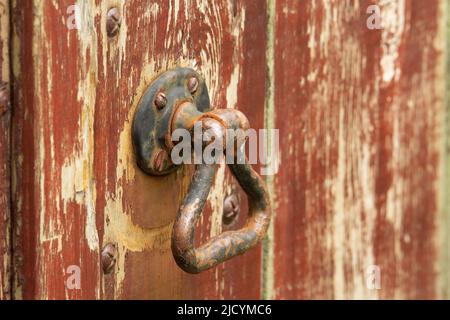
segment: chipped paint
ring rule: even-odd
[[[146,250],[168,250],[170,246],[170,239],[173,223],[170,223],[164,226],[146,229],[134,224],[131,218],[131,214],[124,211],[120,200],[122,195],[120,192],[115,198],[111,198],[111,195],[107,195],[107,204],[105,210],[106,218],[110,223],[106,223],[108,231],[104,239],[105,242],[109,242],[118,243],[122,246],[121,255],[124,256],[126,252],[124,250],[128,250],[132,252],[142,252]]]
[[[346,211],[344,194],[345,186],[346,162],[345,152],[344,119],[344,110],[341,106],[339,113],[339,139],[338,164],[336,182],[334,185],[335,190],[332,192],[335,194],[334,205],[334,213],[333,222],[334,228],[333,232],[334,256],[334,273],[333,277],[334,281],[334,299],[341,299],[345,298],[345,283],[344,285],[345,277],[344,271],[345,251],[345,211]]]
[[[62,23],[65,9],[58,0],[21,4],[23,13],[12,33],[12,68],[16,83],[25,85],[15,98],[17,126],[14,140],[16,157],[14,185],[17,233],[26,240],[17,244],[26,259],[18,255],[15,296],[29,298],[106,298],[111,280],[115,298],[166,297],[257,298],[261,287],[263,298],[374,298],[435,297],[435,287],[448,292],[448,283],[434,276],[437,264],[432,261],[441,254],[444,272],[447,258],[435,244],[435,225],[445,242],[448,216],[444,205],[440,219],[436,221],[437,171],[445,171],[439,143],[442,129],[439,94],[434,91],[442,82],[444,68],[438,60],[441,45],[433,23],[442,19],[436,15],[435,2],[381,1],[384,30],[366,31],[352,28],[364,22],[364,9],[358,1],[351,9],[337,1],[266,1],[267,8],[253,2],[168,1],[146,5],[141,2],[78,0],[83,21],[81,31],[67,31]],[[267,61],[266,104],[264,108],[264,127],[282,129],[282,165],[276,177],[266,177],[277,214],[264,246],[262,278],[258,283],[259,253],[249,253],[222,268],[195,278],[185,276],[174,264],[169,247],[172,220],[190,181],[190,167],[166,178],[145,177],[135,165],[129,131],[134,107],[147,84],[161,71],[180,65],[193,67],[205,76],[214,107],[241,107],[258,121],[254,105],[246,106],[246,102],[261,101],[263,80],[253,75],[263,68]],[[204,213],[200,240],[220,233],[223,196],[232,190],[225,168],[219,168],[210,199],[211,212]],[[80,263],[88,274],[81,291],[75,295],[64,287],[61,275],[66,263]],[[108,278],[99,272],[99,246],[109,241],[118,243],[117,271]],[[109,6],[117,5],[124,15],[121,30],[115,39],[107,38],[103,21]],[[373,264],[382,266],[382,289],[374,292],[366,289],[364,267]],[[256,23],[260,31],[266,26],[265,14],[269,20],[267,33],[248,33]],[[64,102],[71,106],[64,118],[58,113]],[[407,63],[413,48],[417,64]],[[33,61],[23,60],[31,48]],[[266,57],[258,61],[265,45]],[[286,118],[275,115],[279,107]]]
[[[397,60],[399,56],[399,50],[404,29],[405,29],[405,0],[392,1],[388,0],[380,1],[380,10],[382,13],[382,49],[383,55],[380,62],[380,65],[382,69],[382,77],[384,82],[391,82],[394,78],[398,79],[401,75],[401,71],[398,65]]]
[[[236,45],[234,49],[233,56],[234,65],[229,84],[227,88],[226,94],[227,108],[236,108],[237,104],[238,90],[238,86],[240,79],[241,74],[240,71],[240,64],[237,62],[242,60],[242,37],[240,37],[244,29],[245,25],[245,9],[241,7],[241,11],[237,18],[233,23],[233,29],[231,33],[234,38]]]
[[[287,115],[277,122],[282,136],[283,164],[275,180],[277,213],[275,221],[275,238],[274,297],[279,298],[326,298],[351,299],[438,298],[438,282],[437,259],[444,249],[436,243],[439,183],[440,159],[443,150],[439,144],[442,127],[441,97],[442,65],[442,37],[436,26],[441,20],[442,5],[431,1],[428,7],[413,1],[380,1],[383,24],[382,30],[355,29],[356,24],[365,27],[365,9],[360,1],[354,6],[328,1],[322,3],[305,1],[276,3],[275,54],[284,58],[275,60],[275,110]],[[368,287],[366,269],[373,264],[381,268],[381,290],[372,290]],[[298,43],[299,47],[285,48],[292,42]],[[295,112],[288,109],[288,105],[295,105]],[[289,39],[282,36],[290,31]]]
[[[82,171],[83,186],[83,190],[76,190],[76,192],[82,191],[83,195],[83,205],[86,206],[86,217],[85,236],[89,247],[91,251],[99,251],[99,239],[97,231],[96,222],[95,202],[96,192],[94,178],[94,123],[96,95],[96,86],[98,78],[97,51],[97,44],[98,42],[94,19],[98,13],[94,5],[89,5],[87,1],[78,3],[80,9],[81,23],[82,30],[77,33],[81,47],[81,54],[92,62],[86,67],[84,63],[80,75],[77,98],[82,105],[80,124],[79,140],[81,144],[81,151],[79,155],[82,159],[74,161],[82,164],[82,168],[77,168]]]

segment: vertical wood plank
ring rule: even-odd
[[[95,298],[100,296],[99,246],[93,206],[95,195],[93,187],[93,140],[89,131],[92,127],[94,107],[92,103],[95,96],[95,61],[89,60],[93,54],[88,44],[92,24],[86,24],[85,29],[88,40],[80,39],[77,30],[67,28],[63,23],[68,18],[67,9],[73,2],[27,1],[15,1],[13,9],[14,24],[13,41],[13,69],[15,85],[14,142],[14,193],[15,217],[14,266],[16,270],[14,285],[15,298],[34,299],[56,299]],[[80,283],[69,281],[74,269],[80,276]]]
[[[16,87],[14,142],[15,172],[14,203],[16,207],[17,221],[15,225],[16,240],[14,244],[16,273],[15,292],[17,298],[126,298],[258,298],[260,294],[260,247],[211,271],[196,276],[184,274],[175,264],[170,249],[171,226],[190,179],[191,170],[187,168],[167,177],[148,177],[136,167],[132,148],[130,129],[135,107],[148,84],[161,72],[177,66],[194,67],[206,77],[214,107],[238,107],[248,114],[253,127],[261,127],[264,103],[265,67],[265,1],[126,1],[18,1],[14,3],[14,76]],[[220,168],[209,200],[209,208],[199,226],[199,239],[203,240],[222,231],[221,219],[224,196],[235,187],[224,167]],[[111,274],[103,275],[100,265],[101,249],[108,243],[116,244],[118,251],[116,266]],[[105,21],[108,9],[117,6],[124,16],[117,38],[107,38]],[[67,288],[69,266],[79,267],[81,272],[81,289]],[[68,9],[74,3],[80,14],[80,29],[67,29]],[[246,218],[242,215],[237,228]]]
[[[450,75],[450,0],[444,1],[445,23],[445,43],[446,47],[445,56],[445,68],[446,72],[445,79],[445,100],[444,133],[443,146],[444,150],[443,161],[441,191],[441,213],[439,226],[440,234],[440,243],[441,247],[440,264],[438,283],[440,290],[441,297],[444,299],[450,299],[450,232],[447,231],[450,230]]]
[[[436,298],[440,295],[437,284],[439,257],[444,249],[438,244],[440,176],[443,157],[442,139],[444,133],[443,82],[445,71],[443,59],[443,6],[441,1],[406,1],[277,1],[276,8],[275,78],[275,105],[276,125],[281,131],[281,171],[275,178],[276,195],[275,246],[275,297],[280,298]],[[365,11],[371,3],[380,6],[383,28],[371,30],[365,25],[369,16]],[[367,269],[375,264],[381,270],[381,288],[377,290],[367,286]]]
[[[0,300],[6,299],[10,299],[11,269],[11,237],[10,233],[11,228],[10,191],[10,118],[11,113],[10,108],[10,76],[9,53],[9,27],[10,23],[9,14],[9,1],[1,0],[0,3]]]

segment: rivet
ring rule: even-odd
[[[156,96],[154,102],[155,106],[160,110],[164,108],[165,107],[167,103],[167,99],[166,95],[162,92],[159,92]]]
[[[102,267],[104,274],[109,274],[114,268],[116,261],[117,250],[115,245],[110,243],[103,248],[101,255],[101,259]]]
[[[120,13],[118,9],[114,7],[109,10],[107,14],[106,29],[109,37],[113,37],[117,35],[119,31],[121,24],[121,17]]]
[[[191,94],[197,93],[196,92],[198,88],[198,79],[195,77],[190,77],[188,81],[188,89]]]

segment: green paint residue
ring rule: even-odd
[[[266,70],[267,74],[266,81],[266,94],[264,116],[265,129],[274,129],[275,124],[274,81],[275,74],[274,69],[274,55],[275,33],[275,16],[276,0],[267,0],[267,34],[266,57]],[[272,205],[272,219],[266,236],[263,242],[262,273],[262,299],[272,299],[275,297],[274,284],[274,227],[275,219],[274,196],[275,189],[274,186],[274,175],[266,175],[265,179]],[[271,145],[266,145],[266,150],[270,153]]]

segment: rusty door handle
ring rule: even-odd
[[[224,232],[208,241],[196,249],[194,243],[194,233],[196,223],[201,214],[213,181],[215,170],[215,164],[198,164],[187,194],[175,220],[172,237],[172,251],[177,264],[185,271],[191,273],[197,273],[208,269],[237,255],[242,254],[257,244],[265,236],[270,220],[270,209],[269,198],[263,181],[248,163],[237,164],[237,158],[235,162],[228,165],[232,173],[248,196],[249,202],[249,212],[246,225],[241,230]],[[184,102],[176,109],[172,123],[172,129],[183,128],[191,130],[196,123],[201,125],[204,129],[209,129],[213,131],[215,137],[226,139],[226,129],[248,129],[249,125],[246,117],[240,111],[229,109],[219,109],[202,114],[198,114],[194,105],[190,102]]]
[[[209,96],[203,78],[194,70],[186,68],[179,68],[160,75],[150,86],[139,103],[133,123],[133,140],[138,164],[142,170],[153,175],[163,175],[171,172],[177,168],[168,155],[175,148],[171,138],[173,132],[178,129],[184,129],[190,132],[198,125],[214,135],[214,139],[223,139],[228,147],[231,143],[235,148],[232,153],[234,160],[237,160],[237,151],[243,143],[227,137],[227,129],[249,129],[249,123],[246,117],[239,111],[232,109],[223,109],[209,110]],[[247,251],[263,239],[269,226],[271,211],[269,197],[264,182],[247,162],[241,163],[234,161],[228,165],[232,173],[248,196],[249,213],[245,226],[239,230],[225,232],[212,238],[199,247],[195,247],[195,229],[196,223],[201,215],[214,179],[216,164],[203,162],[197,165],[186,196],[177,214],[173,228],[171,249],[175,260],[179,267],[189,273],[199,273]]]

